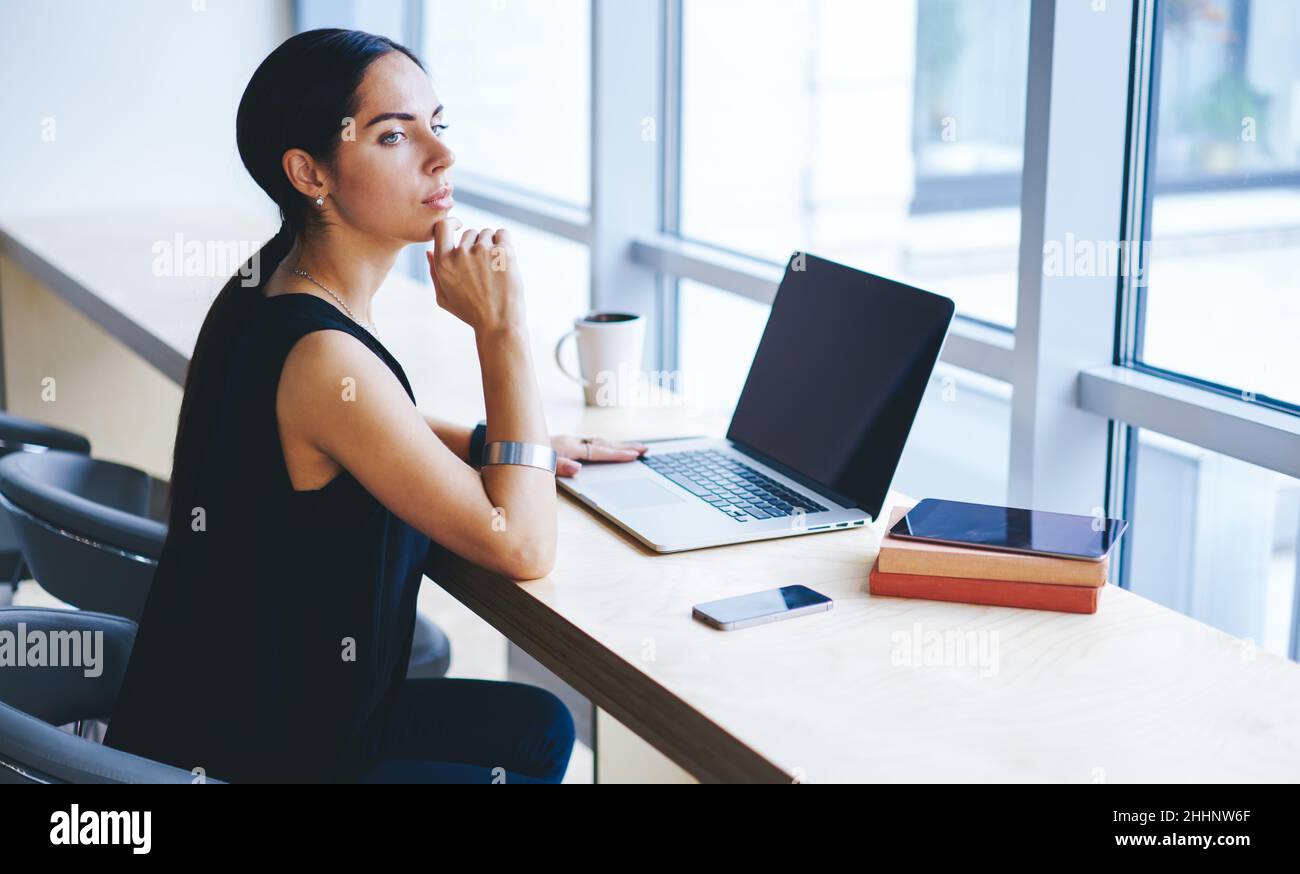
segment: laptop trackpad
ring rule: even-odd
[[[634,509],[680,502],[684,499],[650,479],[630,478],[612,481],[588,488],[587,492],[599,506],[609,509]]]

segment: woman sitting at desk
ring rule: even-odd
[[[237,143],[244,166],[280,209],[284,224],[240,274],[262,277],[249,287],[237,273],[220,292],[203,324],[187,375],[173,462],[169,532],[105,743],[221,780],[239,781],[559,782],[575,739],[572,719],[558,697],[515,682],[406,678],[419,584],[431,542],[503,576],[521,581],[548,575],[556,553],[556,474],[572,475],[583,461],[634,461],[645,446],[549,437],[526,339],[523,287],[510,236],[505,230],[465,230],[450,217],[453,154],[443,141],[443,111],[421,62],[403,46],[363,32],[326,29],[297,34],[273,51],[256,70],[238,106]],[[373,298],[405,245],[434,242],[427,255],[438,304],[475,330],[488,424],[473,431],[421,415],[401,365],[386,349],[371,318]]]

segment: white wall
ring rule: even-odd
[[[233,201],[269,205],[240,163],[235,142],[235,114],[241,94],[258,63],[292,33],[290,0],[0,0],[0,160],[0,212],[70,209],[156,202]]]

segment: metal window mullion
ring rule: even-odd
[[[419,56],[428,65],[428,54],[425,50],[424,37],[425,12],[428,0],[402,0],[402,15],[405,34],[401,41]]]
[[[1117,277],[1044,275],[1045,243],[1063,244],[1069,233],[1078,241],[1118,241],[1122,232],[1134,0],[1110,0],[1100,12],[1090,3],[1035,0],[1031,7],[1022,197],[1017,324],[1013,364],[1009,500],[1012,505],[1086,513],[1105,507],[1111,447],[1110,424],[1077,407],[1078,372],[1113,361],[1118,284]]]
[[[683,9],[682,0],[661,0],[662,27],[661,40],[660,210],[660,233],[676,236],[680,231],[681,208],[682,104]],[[659,311],[658,352],[656,368],[672,374],[680,369],[680,276],[660,273],[658,277]]]
[[[688,279],[770,306],[782,276],[781,266],[685,240],[659,235],[652,238],[637,239],[633,244],[631,257],[644,267],[663,275]],[[942,359],[949,364],[1009,383],[1012,377],[1014,338],[1010,332],[958,317],[943,351]]]
[[[660,232],[676,236],[680,231],[682,88],[682,63],[683,49],[682,0],[661,0],[662,15],[661,76],[661,173]]]
[[[663,18],[661,0],[591,0],[591,193],[590,216],[591,308],[638,312],[650,320],[643,366],[652,371],[658,365],[661,325],[657,276],[631,258],[633,240],[658,231],[661,217],[659,129],[662,125],[660,73]]]
[[[649,269],[702,283],[767,305],[771,304],[783,272],[781,267],[713,247],[664,235],[651,235],[633,241],[631,255],[636,262]]]
[[[1127,152],[1128,171],[1124,227],[1124,237],[1139,246],[1139,274],[1144,280],[1148,275],[1150,251],[1150,223],[1154,190],[1153,162],[1156,156],[1155,129],[1158,122],[1157,102],[1159,50],[1157,4],[1139,0],[1136,22],[1135,53],[1132,65],[1130,140]],[[1113,363],[1123,365],[1141,358],[1145,301],[1145,282],[1134,282],[1130,280],[1124,283],[1122,299],[1118,308],[1118,325]]]
[[[1134,48],[1130,66],[1130,111],[1126,174],[1127,188],[1122,238],[1138,246],[1139,276],[1147,279],[1150,255],[1150,221],[1155,184],[1152,170],[1156,156],[1160,55],[1159,27],[1162,13],[1153,0],[1136,0],[1134,11]],[[1140,459],[1140,436],[1138,426],[1112,419],[1107,499],[1107,515],[1134,519]],[[1119,366],[1140,358],[1145,330],[1146,282],[1122,281],[1116,311],[1116,327],[1113,363]],[[1113,582],[1128,589],[1132,557],[1139,532],[1134,531],[1119,543]]]
[[[1300,478],[1300,417],[1205,389],[1123,367],[1107,366],[1083,371],[1078,378],[1079,408],[1102,420],[1113,420],[1154,432],[1293,477]]]
[[[483,210],[558,237],[585,244],[589,242],[590,232],[588,211],[580,207],[560,203],[469,173],[460,173],[457,178],[456,194],[458,202],[474,208]]]

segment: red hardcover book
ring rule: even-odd
[[[880,572],[878,559],[869,574],[869,590],[872,595],[902,597],[1086,614],[1094,614],[1097,609],[1100,587],[1067,585],[884,573]]]

